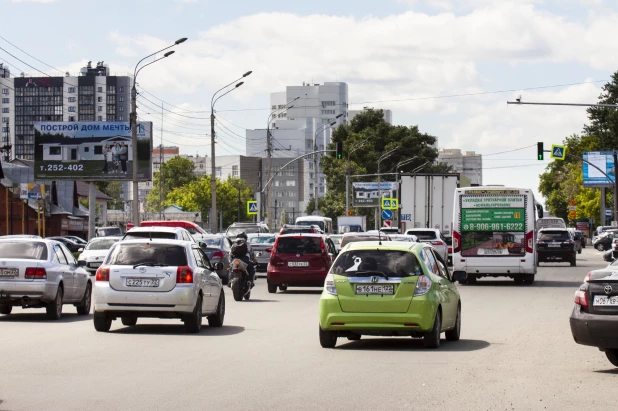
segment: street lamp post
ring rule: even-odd
[[[368,137],[352,150],[348,151],[347,161],[346,184],[346,215],[349,215],[350,210],[349,205],[349,187],[351,176],[350,178],[351,170],[351,163],[350,158],[352,153],[353,153],[364,145],[371,137]]]
[[[217,100],[241,86],[244,82],[238,82],[252,73],[252,71],[248,71],[242,75],[242,76],[216,91],[211,98],[211,174],[211,202],[210,227],[213,234],[217,233],[217,218],[216,195],[216,174],[215,151],[215,115],[214,106]],[[218,93],[234,84],[237,83],[234,87],[221,95],[215,99]]]
[[[318,184],[319,181],[318,176],[318,155],[315,153],[314,158],[314,205],[315,215],[319,215],[319,211]],[[314,134],[313,145],[313,150],[318,152],[317,141],[317,134],[322,131],[337,124],[336,119],[340,118],[344,114],[340,114],[333,118],[328,120],[328,123],[323,125],[316,130]]]
[[[133,215],[133,222],[134,226],[139,226],[140,222],[140,218],[139,191],[138,186],[139,182],[138,177],[138,152],[137,129],[137,92],[136,87],[137,81],[137,76],[142,69],[173,54],[174,51],[167,52],[161,57],[149,63],[139,67],[144,60],[172,47],[185,42],[188,38],[182,38],[177,40],[173,44],[147,56],[141,59],[136,65],[134,70],[133,83],[131,91],[131,113],[130,120],[132,144],[132,169],[133,191],[132,211]]]

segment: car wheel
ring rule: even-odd
[[[524,280],[522,276],[520,275],[516,275],[514,278],[514,282],[517,284],[523,284],[524,282]]]
[[[94,326],[96,331],[101,332],[107,332],[110,330],[112,322],[112,318],[107,315],[104,313],[100,313],[95,311],[94,314]]]
[[[277,289],[278,287],[279,286],[275,285],[268,284],[268,292],[272,294],[273,294],[277,293]]]
[[[452,329],[445,332],[445,336],[448,341],[457,341],[460,339],[461,325],[461,306],[459,303],[457,310],[457,314],[455,327]]]
[[[605,251],[605,246],[604,248],[603,244],[597,244],[597,246],[595,248],[599,251]]]
[[[581,247],[578,251],[578,254],[581,254],[582,253],[582,249]]]
[[[471,276],[470,273],[467,277],[467,284],[476,284],[477,280],[477,279],[476,275],[472,274]]]
[[[361,339],[361,335],[359,334],[351,334],[347,336],[347,339],[351,341],[357,341]]]
[[[201,329],[202,321],[202,297],[203,296],[199,295],[197,300],[196,305],[192,313],[185,317],[184,322],[185,330],[189,333],[199,333]]]
[[[526,275],[523,280],[523,283],[527,285],[529,285],[533,284],[535,279],[535,275],[533,274],[529,274],[531,275]]]
[[[0,314],[7,315],[11,314],[12,310],[12,306],[10,305],[0,305]]]
[[[137,322],[138,319],[137,316],[122,316],[121,319],[122,324],[126,326],[135,326]]]
[[[336,346],[337,338],[337,333],[333,331],[331,331],[323,330],[320,326],[319,328],[319,335],[320,345],[324,348],[333,348]]]
[[[280,291],[287,291],[287,285],[280,285],[279,288]]]
[[[440,309],[437,310],[432,330],[428,332],[424,335],[424,346],[427,348],[439,348],[440,344],[441,326],[441,316]]]
[[[77,307],[77,314],[80,315],[87,315],[90,313],[91,307],[91,299],[92,289],[90,284],[88,284],[85,291],[84,295],[80,303]]]
[[[618,367],[618,349],[607,349],[605,352],[607,359],[616,367]]]
[[[220,296],[216,311],[214,315],[207,317],[210,327],[222,327],[223,325],[225,313],[225,295],[222,289],[220,295]]]
[[[55,298],[53,302],[47,304],[46,309],[46,313],[48,318],[53,320],[57,320],[61,318],[62,314],[63,298],[63,291],[62,287],[58,287],[57,293]]]
[[[575,265],[576,267],[576,259],[574,256],[570,262],[570,266],[574,267]]]

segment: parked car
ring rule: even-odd
[[[47,239],[54,240],[59,242],[63,244],[67,248],[68,248],[71,253],[78,253],[83,247],[83,245],[76,242],[67,238],[58,236],[53,236],[55,237],[47,237]]]
[[[45,308],[48,318],[55,320],[60,319],[62,315],[63,305],[72,304],[76,306],[78,315],[88,315],[90,311],[92,283],[86,270],[80,267],[70,251],[60,242],[49,239],[40,239],[12,238],[10,239],[0,239],[0,258],[2,262],[0,270],[0,314],[9,315],[12,311],[12,306],[18,306],[25,308]]]
[[[258,233],[269,233],[270,231],[267,225],[262,223],[240,223],[236,222],[229,226],[224,234],[229,238],[236,238],[237,235],[243,232],[247,234]]]
[[[576,343],[596,347],[605,353],[607,358],[614,366],[618,368],[618,277],[614,274],[618,269],[618,261],[605,268],[592,271],[586,275],[584,282],[576,292],[574,300],[575,304],[570,317],[570,324],[572,335]]]
[[[265,233],[255,233],[248,235],[248,240],[256,256],[257,264],[256,271],[266,271],[270,258],[273,247],[277,236],[275,234]]]
[[[63,237],[71,240],[81,245],[85,245],[89,242],[80,237],[74,236],[61,236]]]
[[[119,227],[97,227],[95,231],[96,236],[99,237],[118,236],[122,236],[123,234],[122,229]]]
[[[377,231],[373,232],[368,232],[362,233],[355,232],[345,233],[341,239],[340,248],[342,249],[348,244],[353,242],[370,241],[390,241],[390,236],[386,234],[382,234]]]
[[[122,238],[122,240],[149,239],[173,239],[196,242],[195,240],[186,229],[178,227],[170,227],[157,226],[153,227],[135,227],[129,230]]]
[[[423,228],[416,228],[412,229],[408,229],[405,234],[411,235],[415,235],[419,240],[419,241],[432,246],[436,249],[437,252],[444,261],[448,261],[448,247],[447,240],[439,229]]]
[[[186,229],[196,240],[201,239],[211,234],[195,223],[189,221],[177,220],[160,220],[154,221],[143,221],[140,223],[140,227],[178,227]]]
[[[379,230],[380,232],[388,234],[399,234],[400,232],[399,228],[397,227],[381,227]]]
[[[113,246],[101,267],[97,270],[94,295],[95,308],[94,315],[94,328],[100,332],[109,331],[113,320],[120,318],[124,326],[134,326],[140,317],[157,318],[177,318],[183,320],[186,332],[197,333],[201,330],[202,316],[207,316],[210,327],[219,327],[223,325],[225,310],[225,297],[221,280],[215,271],[221,269],[222,264],[211,265],[204,253],[194,241],[162,239],[146,240],[120,241]]]
[[[273,247],[268,267],[267,280],[269,293],[276,293],[278,288],[282,291],[287,290],[288,286],[301,287],[317,287],[322,286],[327,273],[337,254],[334,244],[325,235],[317,234],[291,234],[277,237]]]
[[[600,236],[596,237],[592,244],[594,248],[600,251],[608,251],[611,247],[612,241],[614,238],[618,238],[618,233],[615,231],[604,231]]]
[[[217,270],[217,273],[221,279],[224,285],[228,283],[229,279],[229,275],[228,268],[230,264],[230,254],[231,246],[227,238],[221,234],[211,234],[202,236],[198,243],[210,261],[213,266],[217,263],[222,263],[223,267],[219,270]]]
[[[359,340],[362,335],[402,336],[423,338],[426,348],[439,348],[441,335],[445,331],[447,340],[459,341],[461,329],[461,310],[460,295],[454,282],[464,280],[467,274],[462,271],[451,274],[440,254],[430,245],[423,243],[410,244],[403,242],[373,242],[351,244],[344,249],[332,266],[325,280],[319,307],[319,341],[323,348],[334,348],[338,338],[345,337],[349,340]]]
[[[409,242],[419,242],[417,237],[413,235],[401,234],[389,234],[390,241]]]
[[[97,270],[102,263],[111,248],[116,242],[120,241],[121,237],[117,236],[111,236],[109,237],[96,237],[89,241],[78,257],[78,264],[86,269],[90,275],[95,275]]]
[[[329,235],[329,237],[335,246],[336,250],[339,251],[341,250],[341,243],[343,236],[343,234],[332,234],[334,235]],[[352,232],[358,232],[356,231],[349,231]]]
[[[20,234],[18,235],[6,235],[0,236],[0,239],[42,239],[42,237],[38,235]]]
[[[568,230],[563,228],[545,228],[538,231],[537,244],[537,266],[539,266],[541,262],[554,261],[569,262],[571,266],[576,266],[576,257],[575,244]]]

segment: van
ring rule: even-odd
[[[198,238],[202,238],[206,235],[210,234],[196,224],[192,222],[179,220],[169,220],[167,221],[143,221],[140,223],[140,227],[177,227],[186,229],[193,237]]]

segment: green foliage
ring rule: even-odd
[[[113,198],[108,203],[108,210],[122,210],[124,201],[122,194],[122,183],[119,181],[99,181],[95,183],[97,189],[107,195]]]
[[[160,197],[160,192],[162,192],[161,198],[165,200],[168,194],[175,189],[186,185],[196,180],[197,178],[194,173],[194,163],[187,159],[177,156],[172,158],[163,164],[159,171],[154,174],[153,181],[153,187],[146,198],[145,207],[146,211],[159,211],[162,207],[159,201]],[[163,186],[160,187],[161,176],[163,179]]]

